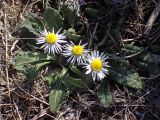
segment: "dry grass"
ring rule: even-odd
[[[48,100],[48,94],[49,90],[44,83],[42,74],[34,81],[25,81],[21,74],[14,70],[10,64],[10,62],[14,56],[17,51],[21,50],[21,47],[16,43],[21,42],[18,38],[17,28],[20,23],[24,18],[25,11],[33,9],[38,11],[37,9],[36,2],[32,1],[26,1],[14,0],[10,1],[6,0],[0,3],[0,94],[0,120],[55,120],[80,120],[78,119],[87,120],[145,120],[160,120],[160,81],[159,83],[160,78],[150,79],[145,80],[145,90],[129,90],[126,88],[120,88],[116,85],[114,85],[113,91],[114,100],[113,105],[109,108],[103,108],[99,103],[93,91],[78,91],[71,94],[69,99],[63,105],[59,113],[52,113],[49,111]],[[134,32],[138,32],[141,37],[143,31],[142,30],[144,25],[145,25],[147,17],[144,15],[148,14],[145,10],[147,9],[145,5],[150,3],[146,0],[144,3],[140,0],[140,3],[138,7],[139,21],[136,21],[140,24],[134,24],[134,21],[130,21],[130,24]],[[146,38],[153,39],[159,35],[159,31],[155,30]],[[155,6],[150,6],[152,9]],[[133,95],[130,94],[133,93]]]

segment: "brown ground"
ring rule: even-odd
[[[19,40],[17,29],[21,21],[25,19],[24,16],[26,10],[31,10],[37,12],[39,11],[37,4],[34,0],[27,0],[29,1],[21,0],[4,0],[0,2],[0,94],[0,120],[50,120],[54,119],[65,120],[76,120],[80,119],[85,120],[124,120],[160,120],[160,81],[159,83],[160,78],[150,79],[145,80],[145,86],[144,90],[131,90],[134,94],[130,96],[128,89],[119,88],[116,84],[114,89],[113,96],[114,101],[110,108],[103,108],[99,103],[97,99],[94,94],[89,91],[78,91],[71,94],[69,99],[63,105],[59,113],[53,113],[49,112],[48,99],[48,93],[49,91],[43,80],[41,75],[34,81],[25,81],[21,74],[14,70],[10,64],[10,62],[14,56],[16,52],[22,49],[17,43],[20,43],[22,45],[23,42]],[[153,0],[140,0],[138,6],[139,24],[134,25],[133,22],[129,23],[134,31],[142,34],[142,29],[149,17],[147,17],[153,9],[154,7]],[[155,31],[148,37],[152,39],[159,34],[159,30]]]

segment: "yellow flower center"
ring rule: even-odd
[[[83,51],[83,47],[79,45],[75,46],[72,48],[72,50],[73,54],[78,56],[81,55],[82,55]]]
[[[102,66],[103,64],[101,60],[99,59],[94,59],[92,63],[91,64],[92,70],[97,71],[98,71],[102,70]]]
[[[53,44],[57,41],[58,37],[57,35],[53,33],[50,33],[46,35],[46,42],[49,44]]]

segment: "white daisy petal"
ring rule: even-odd
[[[53,27],[52,32],[53,33],[55,34],[54,29]]]
[[[86,57],[86,62],[87,63],[83,64],[87,71],[86,74],[92,73],[91,74],[94,81],[97,80],[102,80],[109,72],[107,68],[109,66],[107,61],[105,61],[109,58],[103,53],[100,54],[99,51],[95,51],[94,49],[93,53],[92,51],[90,55],[89,53]]]
[[[86,71],[86,74],[88,74],[92,72],[90,68],[89,70]]]
[[[94,82],[96,79],[97,74],[94,72],[92,72],[92,75]]]
[[[69,42],[71,43],[64,46],[63,55],[67,57],[69,57],[67,61],[71,63],[72,64],[73,64],[77,63],[78,65],[83,64],[83,62],[87,61],[84,59],[86,55],[89,51],[86,49],[85,49],[84,45],[80,45],[82,44],[80,43],[76,45],[71,41]]]
[[[100,80],[104,78],[105,76],[103,72],[101,71],[102,72],[98,72],[97,75],[100,79]]]
[[[60,34],[59,33],[62,29],[61,27],[57,32],[56,34]]]
[[[44,49],[44,51],[49,53],[50,54],[58,54],[62,52],[62,45],[60,45],[66,42],[64,39],[67,37],[63,34],[59,34],[59,31],[60,33],[61,29],[55,34],[54,27],[52,31],[53,32],[47,32],[47,31],[45,28],[44,30],[39,37],[39,38],[36,39],[37,43],[35,44],[44,44],[40,47]]]

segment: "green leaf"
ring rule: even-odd
[[[68,39],[69,39],[76,42],[77,41],[81,38],[81,36],[77,34],[76,35],[75,29],[71,28],[70,28],[66,31],[67,35]]]
[[[80,77],[87,77],[87,75],[86,75],[75,66],[74,65],[70,65],[69,67],[71,71]]]
[[[74,29],[74,25],[77,24],[78,20],[77,9],[76,11],[73,5],[62,5],[61,10],[61,11],[63,15],[63,17],[67,27],[70,28],[68,27],[73,27]]]
[[[48,64],[52,61],[56,59],[55,58],[43,53],[31,52],[21,52],[17,54],[15,58],[12,62],[13,67],[18,70],[22,72],[28,79],[34,79],[36,78],[41,67],[42,67],[47,64]]]
[[[44,9],[49,6],[50,6],[50,2],[49,4],[50,0],[41,0],[42,6],[43,4],[43,9]]]
[[[53,75],[45,76],[44,79],[48,84],[50,86],[52,86],[56,81],[58,77],[57,74],[55,74]]]
[[[78,89],[78,88],[83,89],[88,88],[88,85],[87,85],[85,80],[83,79],[78,78],[74,78],[68,75],[63,79],[64,84],[66,87],[67,88],[71,90]]]
[[[18,69],[18,67],[16,67],[16,69],[21,71],[21,73],[23,73],[26,77],[26,78],[30,80],[30,79],[34,79],[38,76],[39,68],[38,70],[37,66],[29,66],[26,65],[22,66],[22,69]]]
[[[151,76],[155,75],[155,76],[159,74],[160,72],[160,64],[155,62],[149,62],[147,67],[149,72],[151,75]]]
[[[91,8],[87,7],[89,8],[86,8],[85,10],[89,16],[93,17],[97,17],[99,13],[100,10],[99,9]]]
[[[153,41],[155,42],[150,45],[150,50],[154,53],[159,54],[160,52],[160,40],[155,40],[157,41]]]
[[[56,112],[59,111],[60,108],[62,104],[64,95],[65,95],[65,92],[59,89],[60,90],[56,89],[55,90],[51,90],[49,96],[49,103],[50,109],[52,112]]]
[[[100,84],[100,86],[97,93],[99,99],[101,103],[104,107],[109,107],[112,102],[112,94],[109,87],[108,81],[105,79],[106,80],[102,80]]]
[[[44,62],[47,62],[55,60],[56,59],[52,56],[50,56],[45,53],[31,52],[19,52],[16,56],[14,60],[14,64],[16,67],[19,66],[26,64],[36,64]]]
[[[87,85],[88,84],[91,84],[93,81],[91,76],[87,75],[82,71],[79,70],[76,66],[72,65],[69,66],[69,67],[71,71],[75,74],[80,78],[86,80]]]
[[[46,80],[48,80],[49,83],[51,88],[52,88],[49,95],[49,103],[50,109],[52,112],[56,112],[59,111],[60,108],[63,102],[67,96],[66,95],[66,88],[63,83],[63,80],[66,75],[68,70],[67,68],[63,68],[59,74],[58,72],[53,75],[48,76]]]
[[[142,69],[140,70],[144,70],[148,72],[150,73],[148,74],[155,75],[156,75],[160,73],[160,67],[157,62],[152,58],[154,58],[154,54],[152,54],[149,50],[145,50],[142,48],[138,47],[134,45],[129,44],[125,44],[125,49],[126,55],[132,55],[140,52],[141,53],[131,58],[131,63],[136,66],[136,67]]]
[[[44,21],[39,18],[36,13],[29,12],[27,15],[27,19],[33,24],[34,27],[35,25],[35,28],[38,28],[42,30],[44,29],[44,22],[43,24]]]
[[[75,66],[71,65],[70,67],[69,65],[69,69],[68,73],[63,79],[64,84],[67,88],[72,90],[80,88],[87,89],[91,86],[93,85],[93,81],[91,76],[87,75],[81,71]]]
[[[111,79],[112,79],[123,85],[128,86],[134,88],[143,88],[143,83],[139,75],[132,66],[125,61],[119,61],[121,62],[115,61],[112,60],[110,63],[111,63],[111,67],[109,69]]]
[[[50,92],[49,97],[49,103],[50,109],[52,112],[56,112],[59,111],[60,108],[66,96],[65,94],[65,90],[63,85],[61,81],[57,81],[54,87]]]
[[[158,42],[153,44],[150,46],[150,48],[151,50],[156,53],[160,53],[160,42]]]
[[[84,88],[88,88],[89,83],[88,82],[86,79],[83,79],[79,77],[77,78],[70,76],[70,74],[74,75],[71,73],[69,73],[68,69],[64,67],[63,68],[59,74],[59,72],[55,73],[53,74],[55,75],[50,75],[45,77],[45,81],[47,81],[49,85],[50,86],[54,88],[56,82],[59,81],[60,81],[64,84],[65,88],[69,89],[70,90],[74,90],[80,88],[80,89]]]
[[[143,50],[144,49],[137,46],[130,44],[125,44],[124,47],[123,51],[124,50],[126,54],[127,55],[131,55],[139,52]]]
[[[131,61],[132,59],[132,65],[133,63],[136,67],[146,70],[144,71],[149,71],[150,67],[149,69],[150,64],[154,64],[154,62],[152,58],[152,55],[149,51],[145,51],[140,54],[136,56],[132,57]]]
[[[63,67],[60,74],[59,73],[59,77],[63,79],[66,75],[68,71],[68,68]]]
[[[48,8],[45,9],[44,16],[43,16],[45,21],[46,21],[48,26],[51,32],[54,28],[55,32],[56,32],[61,28],[63,27],[63,20],[61,16],[57,10],[53,8],[48,7]]]
[[[37,14],[30,12],[26,14],[28,15],[26,16],[27,20],[22,22],[19,27],[22,34],[23,32],[23,34],[28,31],[25,31],[26,28],[29,32],[34,34],[35,35],[39,35],[42,30],[44,29],[44,25],[42,20],[37,16]],[[22,37],[24,37],[23,35]]]
[[[118,40],[121,39],[121,29],[124,19],[123,17],[119,17],[121,18],[117,18],[116,20],[111,20],[111,22],[112,23],[108,24],[110,29],[109,28],[110,32],[109,30],[109,36],[113,43],[115,44],[120,41]],[[117,45],[118,47],[118,44]]]
[[[31,22],[27,20],[23,22],[20,27],[21,37],[22,35],[23,33],[23,35],[27,32],[34,33],[32,34],[36,35],[40,34],[36,31],[35,30],[33,27]],[[26,35],[25,35],[26,37],[28,36]],[[24,31],[26,32],[23,32]]]
[[[68,69],[64,67],[63,67],[61,71],[53,72],[55,73],[44,77],[44,79],[48,84],[50,87],[54,87],[54,85],[56,82],[57,81],[63,81],[65,79],[67,72],[68,74]]]

